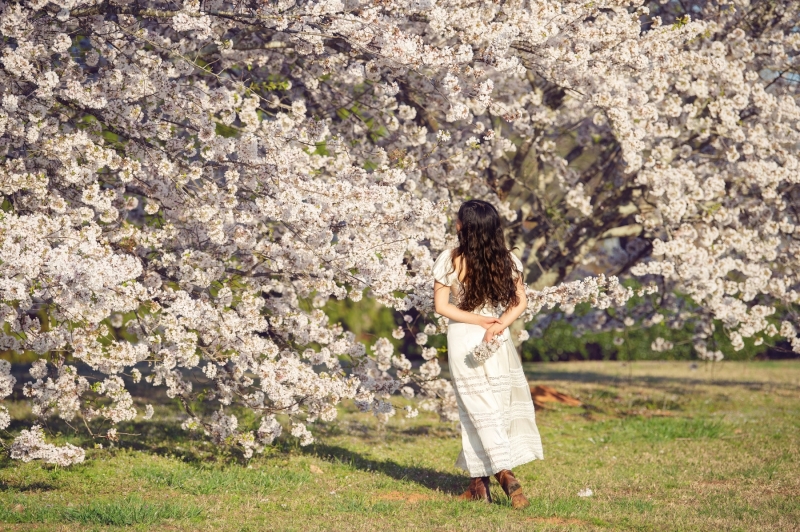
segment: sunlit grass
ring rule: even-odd
[[[11,523],[80,523],[90,525],[126,526],[144,524],[152,524],[167,520],[189,520],[202,516],[202,510],[189,502],[183,501],[176,502],[148,501],[138,496],[132,496],[114,500],[90,500],[83,504],[72,506],[54,504],[30,505],[30,498],[18,496],[10,499],[0,510],[0,522]]]
[[[382,430],[373,417],[356,412],[352,405],[343,405],[338,421],[316,429],[320,441],[304,449],[288,439],[248,462],[235,453],[221,454],[202,437],[174,429],[180,413],[167,403],[159,406],[154,420],[133,424],[124,431],[146,433],[147,439],[124,438],[118,447],[89,451],[86,463],[66,470],[8,461],[0,463],[0,530],[103,530],[121,527],[139,530],[298,530],[620,530],[795,530],[800,519],[800,363],[722,363],[711,373],[708,367],[691,368],[688,363],[635,363],[633,367],[592,362],[528,366],[530,380],[581,398],[582,408],[553,404],[536,412],[543,439],[546,460],[522,466],[516,470],[532,505],[521,513],[513,510],[493,480],[494,505],[459,502],[454,497],[466,487],[468,477],[453,466],[461,441],[454,425],[440,423],[426,413],[410,421],[397,416]],[[584,499],[577,494],[590,487],[594,495]],[[24,414],[24,404],[13,405],[14,410]]]

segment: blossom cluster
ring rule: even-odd
[[[33,425],[30,429],[21,431],[20,435],[14,440],[9,453],[12,459],[17,459],[27,462],[34,460],[40,460],[47,463],[64,467],[83,462],[85,457],[85,450],[68,443],[60,447],[45,442],[43,429],[38,425]]]
[[[471,352],[472,358],[480,364],[482,364],[491,358],[505,342],[505,338],[501,335],[497,335],[487,342],[482,342],[475,347]]]
[[[618,307],[623,305],[637,293],[641,295],[649,294],[658,290],[656,286],[648,286],[637,291],[629,287],[624,287],[616,276],[608,277],[601,275],[565,283],[552,287],[547,287],[539,291],[526,287],[527,308],[522,317],[524,321],[529,321],[543,309],[550,309],[558,305],[566,314],[571,314],[577,305],[583,303],[589,303],[592,307],[603,310],[613,306]]]

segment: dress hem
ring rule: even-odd
[[[518,459],[512,462],[510,466],[508,467],[489,468],[475,469],[471,470],[460,462],[460,456],[455,466],[466,472],[472,477],[476,477],[491,476],[505,469],[510,470],[525,464],[538,460],[544,460],[543,455],[539,456],[534,455],[533,457],[527,457]]]

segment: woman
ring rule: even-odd
[[[460,498],[490,502],[489,476],[494,474],[516,510],[529,504],[511,468],[544,457],[529,387],[507,328],[524,312],[527,303],[522,278],[522,264],[506,246],[497,209],[485,201],[469,200],[459,208],[457,221],[458,247],[443,252],[434,263],[434,300],[436,313],[449,318],[447,338],[449,366],[457,400],[462,431],[462,450],[455,464],[469,472],[471,479],[469,487]],[[502,342],[500,348],[483,364],[472,356],[472,351],[482,342],[488,342],[499,335]]]

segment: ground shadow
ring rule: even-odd
[[[51,491],[57,488],[54,484],[45,482],[34,482],[17,485],[4,481],[0,481],[0,492],[36,492]]]
[[[623,371],[618,374],[608,374],[590,371],[560,371],[556,369],[545,369],[526,367],[525,372],[527,380],[533,383],[551,381],[567,381],[608,385],[658,386],[689,386],[704,385],[725,387],[730,386],[740,386],[755,391],[765,388],[776,389],[796,389],[798,385],[788,382],[780,382],[744,380],[736,380],[721,378],[710,379],[702,378],[669,376],[637,375],[630,377]]]
[[[178,458],[188,464],[200,465],[210,463],[244,463],[239,455],[235,453],[221,453],[212,446],[202,432],[193,432],[182,429],[180,425],[171,420],[145,421],[138,420],[118,424],[119,433],[127,433],[120,440],[120,448],[144,452],[161,456],[169,456]]]
[[[403,480],[413,482],[432,490],[436,490],[453,495],[462,493],[468,483],[468,477],[439,471],[424,467],[403,465],[391,460],[374,460],[358,453],[342,447],[323,444],[318,444],[303,451],[309,454],[313,454],[326,461],[343,463],[363,471],[376,471],[398,480]]]
[[[193,432],[184,430],[173,419],[124,421],[116,425],[120,439],[112,448],[104,437],[105,428],[94,427],[96,438],[92,438],[87,432],[80,430],[80,426],[71,425],[60,418],[54,416],[43,420],[33,418],[12,420],[9,430],[14,432],[29,428],[31,423],[35,421],[41,424],[47,438],[60,437],[68,437],[70,442],[85,449],[91,449],[97,443],[104,445],[104,453],[113,453],[127,450],[144,452],[153,455],[178,458],[186,463],[198,465],[211,463],[226,464],[246,464],[240,453],[231,452],[229,448],[220,449],[212,445],[202,432]],[[0,491],[5,490],[0,484]]]

